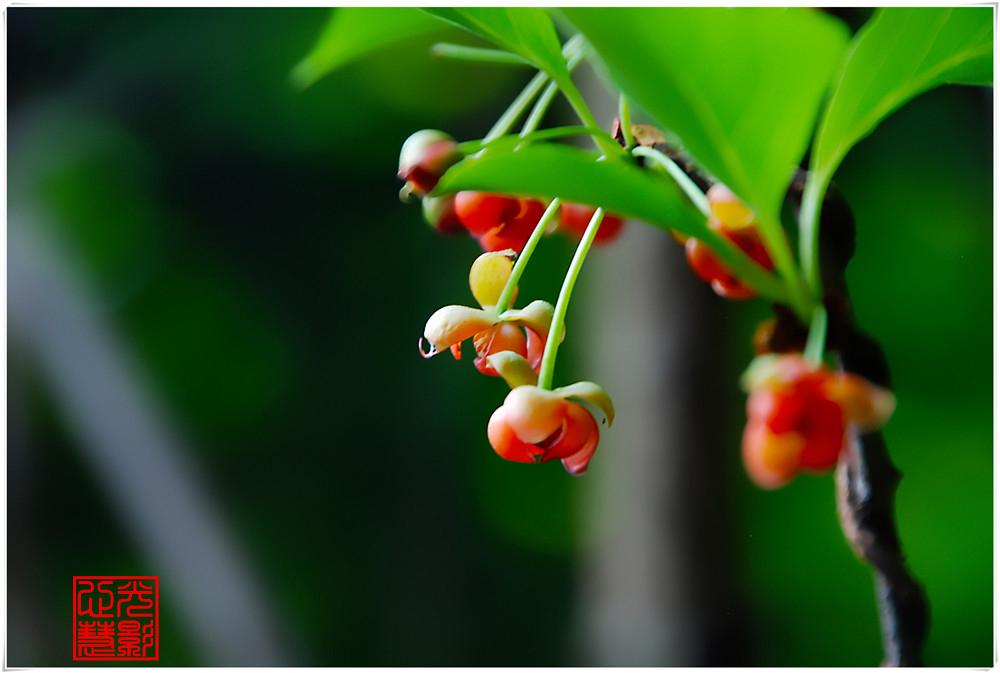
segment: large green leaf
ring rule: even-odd
[[[568,145],[539,142],[519,145],[519,138],[505,138],[490,144],[485,150],[467,158],[447,171],[434,192],[445,193],[470,189],[551,198],[559,197],[572,202],[586,204],[691,234],[692,228],[704,226],[704,218],[674,183],[640,168],[630,161],[618,159],[597,160],[592,154]]]
[[[296,86],[305,88],[324,76],[356,59],[376,50],[396,42],[447,28],[447,24],[426,13],[413,8],[401,7],[344,7],[333,10],[330,18],[309,54],[292,69],[290,77]]]
[[[425,8],[428,13],[462,27],[507,50],[522,56],[544,71],[556,82],[563,83],[570,78],[554,26],[546,11],[532,7],[493,7],[451,8]]]
[[[846,31],[835,21],[814,10],[691,8],[564,8],[565,15],[585,34],[622,90],[655,117],[658,123],[678,135],[693,156],[769,221],[777,221],[780,205],[794,169],[805,152],[824,93],[842,57],[847,40]]]
[[[826,110],[818,133],[813,161],[814,168],[830,177],[850,148],[867,135],[889,114],[920,93],[945,83],[974,84],[991,84],[993,57],[993,9],[986,7],[973,8],[883,8],[856,36]]]
[[[565,200],[604,208],[609,211],[705,240],[738,275],[752,283],[760,292],[777,300],[783,299],[784,291],[774,278],[765,272],[729,242],[708,228],[703,214],[697,210],[673,181],[645,170],[624,158],[606,157],[600,160],[585,151],[567,145],[539,142],[524,144],[520,138],[506,137],[492,143],[485,149],[451,167],[444,175],[433,192],[438,195],[467,189]]]

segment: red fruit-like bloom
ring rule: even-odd
[[[586,205],[565,202],[561,205],[560,218],[560,228],[566,230],[578,239],[582,238],[596,209]],[[594,240],[595,244],[605,244],[617,238],[620,233],[624,223],[623,219],[615,215],[605,214]]]
[[[785,485],[801,472],[821,473],[835,468],[845,444],[847,430],[850,423],[864,431],[876,429],[887,421],[895,406],[893,394],[853,374],[832,371],[824,366],[814,366],[799,355],[766,355],[756,359],[743,378],[750,392],[747,402],[748,422],[743,435],[742,449],[744,462],[749,475],[761,487],[771,489]]]
[[[773,264],[758,232],[754,213],[739,201],[735,195],[724,185],[718,184],[709,189],[707,196],[712,214],[708,222],[708,226],[729,240],[767,271],[773,270]],[[686,257],[690,266],[697,276],[710,284],[716,293],[728,299],[740,300],[756,297],[756,292],[733,275],[707,244],[697,238],[688,238],[684,241]]]
[[[497,251],[509,249],[520,253],[545,211],[545,205],[534,199],[511,197],[492,193],[472,191],[460,191],[455,196],[455,212],[459,220],[479,242],[484,251]]]
[[[474,263],[470,272],[470,288],[482,308],[478,309],[462,306],[447,306],[438,310],[428,319],[424,331],[424,338],[430,345],[430,350],[420,349],[425,358],[449,349],[457,360],[461,358],[461,342],[471,338],[476,352],[474,366],[484,374],[498,376],[497,370],[488,362],[489,356],[508,350],[524,358],[537,370],[542,358],[553,311],[552,304],[539,300],[533,301],[522,309],[510,309],[498,315],[495,306],[511,274],[513,251],[484,253]]]
[[[534,385],[521,385],[510,392],[501,407],[494,412],[489,422],[487,434],[491,445],[499,456],[511,461],[531,463],[560,459],[566,470],[575,475],[584,474],[598,445],[600,435],[597,422],[585,407],[565,398],[577,397],[593,403],[607,413],[609,425],[613,419],[613,409],[606,393],[595,384],[582,382],[568,387],[551,391],[541,389]]]
[[[437,130],[422,130],[413,134],[404,142],[400,153],[398,177],[406,182],[403,192],[415,194],[422,197],[432,190],[446,170],[464,157],[452,136]]]

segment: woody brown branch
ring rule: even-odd
[[[881,432],[861,433],[852,429],[837,469],[836,478],[838,514],[847,542],[856,555],[872,566],[884,653],[883,666],[922,666],[922,652],[929,626],[929,609],[924,590],[907,568],[895,521],[895,494],[901,475],[892,462]],[[851,209],[832,184],[821,209],[820,224],[821,272],[825,290],[824,303],[828,313],[827,348],[834,353],[842,370],[859,375],[887,389],[891,389],[889,367],[881,345],[858,327],[852,312],[845,273],[855,248],[855,224]],[[754,345],[758,352],[802,352],[809,332],[789,307],[775,304],[775,317],[761,325],[754,337]],[[710,181],[690,158],[671,145],[656,128],[633,125],[633,133],[637,144],[654,147],[667,154],[706,192]],[[787,195],[797,210],[801,202],[807,173],[799,169]],[[618,119],[612,133],[618,141],[625,144]]]
[[[890,666],[922,666],[922,652],[929,626],[929,609],[924,590],[907,568],[895,520],[895,493],[902,476],[891,461],[882,432],[862,433],[852,430],[836,473],[838,513],[845,536],[854,553],[873,567],[884,656],[882,664]],[[854,252],[854,219],[848,206],[835,190],[831,190],[823,206],[820,226],[823,285],[827,290],[825,301],[829,314],[828,348],[834,352],[842,369],[861,376],[885,388],[891,388],[889,368],[884,352],[878,342],[860,329],[853,316],[845,276],[846,266]],[[792,186],[791,197],[800,203],[804,175],[800,174]]]

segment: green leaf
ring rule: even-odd
[[[891,8],[881,10],[857,35],[848,53],[820,124],[800,210],[800,255],[804,272],[815,297],[822,294],[819,258],[819,214],[824,194],[838,166],[853,146],[870,133],[888,115],[919,94],[944,83],[991,84],[993,59],[992,8]]]
[[[704,225],[704,219],[672,182],[654,176],[629,161],[618,159],[597,160],[593,155],[574,147],[551,143],[522,143],[519,137],[505,137],[488,145],[484,150],[461,161],[445,173],[435,190],[434,194],[468,190],[478,190],[559,199],[605,208],[611,212],[632,217],[689,234]]]
[[[500,65],[528,66],[532,64],[520,56],[504,50],[488,49],[449,43],[437,43],[431,46],[430,54],[438,58],[448,58]]]
[[[528,7],[490,7],[456,8],[438,7],[424,9],[427,13],[460,26],[501,47],[523,57],[545,72],[560,85],[570,79],[556,31],[548,14],[540,8]]]
[[[813,163],[814,168],[830,176],[850,149],[873,130],[885,117],[922,92],[947,83],[988,85],[992,83],[993,47],[993,10],[988,7],[973,8],[884,8],[857,34],[827,107],[818,133]]]
[[[814,10],[691,8],[564,8],[564,13],[583,33],[608,67],[611,75],[630,99],[642,105],[660,124],[677,135],[694,157],[767,220],[775,222],[793,170],[805,152],[827,86],[842,57],[848,35],[840,24]]]
[[[308,55],[293,68],[289,78],[297,88],[304,89],[331,72],[369,53],[397,42],[448,28],[447,24],[417,9],[404,7],[345,7],[335,9],[317,41]]]
[[[689,201],[675,182],[638,167],[634,162],[621,156],[605,157],[600,160],[578,148],[552,143],[524,143],[520,138],[507,136],[491,143],[483,150],[452,166],[444,175],[432,193],[436,195],[464,190],[476,190],[559,199],[604,208],[609,212],[637,219],[704,240],[734,272],[763,294],[777,301],[787,301],[786,292],[773,276],[765,272],[727,240],[708,228],[704,215]]]

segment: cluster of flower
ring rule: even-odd
[[[403,192],[422,197],[425,216],[436,230],[447,233],[467,230],[485,250],[472,265],[469,278],[470,289],[480,308],[453,305],[441,308],[428,319],[420,345],[421,354],[428,358],[447,349],[460,360],[462,342],[471,338],[475,354],[473,365],[483,374],[502,377],[512,389],[488,422],[487,436],[496,453],[507,460],[534,463],[560,459],[568,473],[579,475],[586,471],[599,442],[599,425],[586,403],[610,425],[615,414],[608,394],[598,385],[587,381],[549,390],[539,384],[539,372],[552,325],[554,307],[544,300],[534,300],[519,310],[498,305],[510,281],[516,257],[540,222],[546,206],[537,200],[470,191],[439,197],[427,197],[445,170],[462,157],[452,138],[438,131],[421,131],[407,139],[401,151],[399,177],[407,182]],[[595,210],[585,206],[562,207],[560,228],[581,236]],[[600,224],[605,241],[613,237],[622,225],[618,218]],[[514,287],[507,304],[512,304],[517,292]]]
[[[440,196],[427,196],[447,169],[462,159],[463,155],[454,139],[449,135],[437,130],[423,130],[415,133],[406,140],[401,150],[398,176],[406,182],[402,194],[421,197],[424,217],[428,224],[440,233],[455,234],[466,231],[479,242],[484,251],[512,250],[520,253],[542,216],[547,206],[539,200],[477,191],[466,191]],[[594,213],[594,208],[579,204],[562,203],[559,216],[552,229],[580,238]],[[623,219],[612,215],[606,215],[594,240],[600,245],[617,237],[623,225]]]
[[[536,299],[523,308],[498,312],[496,304],[511,275],[513,252],[485,252],[473,264],[470,273],[470,287],[481,308],[448,305],[435,312],[427,321],[420,347],[421,353],[427,358],[449,349],[457,360],[461,358],[461,342],[471,338],[476,355],[473,365],[482,373],[503,378],[512,389],[503,404],[492,416],[488,425],[488,438],[495,451],[505,459],[522,462],[544,462],[559,458],[570,473],[581,474],[586,470],[599,442],[599,427],[593,416],[580,402],[590,403],[605,415],[609,426],[613,419],[613,407],[606,393],[597,384],[582,382],[549,391],[538,386],[538,374],[549,333],[554,309],[548,302]]]
[[[448,349],[460,360],[462,342],[471,338],[475,351],[474,366],[483,374],[502,377],[513,389],[489,420],[487,435],[494,450],[505,459],[521,462],[542,462],[559,459],[570,474],[584,473],[599,441],[599,425],[594,416],[611,423],[615,412],[607,393],[595,383],[581,382],[550,390],[538,380],[548,339],[564,336],[552,334],[554,307],[538,299],[519,309],[511,308],[517,287],[508,290],[515,260],[541,221],[546,205],[535,199],[472,191],[442,196],[428,196],[446,170],[464,157],[456,142],[443,132],[426,130],[411,135],[401,150],[399,175],[406,183],[402,193],[422,197],[424,218],[441,233],[470,232],[486,252],[473,263],[469,285],[480,307],[448,306],[436,311],[426,323],[420,351],[426,358]],[[748,418],[741,449],[748,474],[762,488],[782,487],[802,472],[825,472],[835,467],[844,449],[850,426],[865,432],[884,425],[896,405],[893,394],[855,375],[835,371],[800,354],[766,353],[756,359],[741,379],[748,394]],[[756,215],[723,184],[708,189],[709,228],[735,245],[766,272],[775,268],[761,236]],[[755,297],[756,291],[733,273],[703,240],[674,232],[694,273],[724,298],[739,300]],[[581,238],[596,210],[588,206],[562,203],[555,229]],[[593,239],[597,242],[611,241],[621,230],[622,219],[606,215]]]

